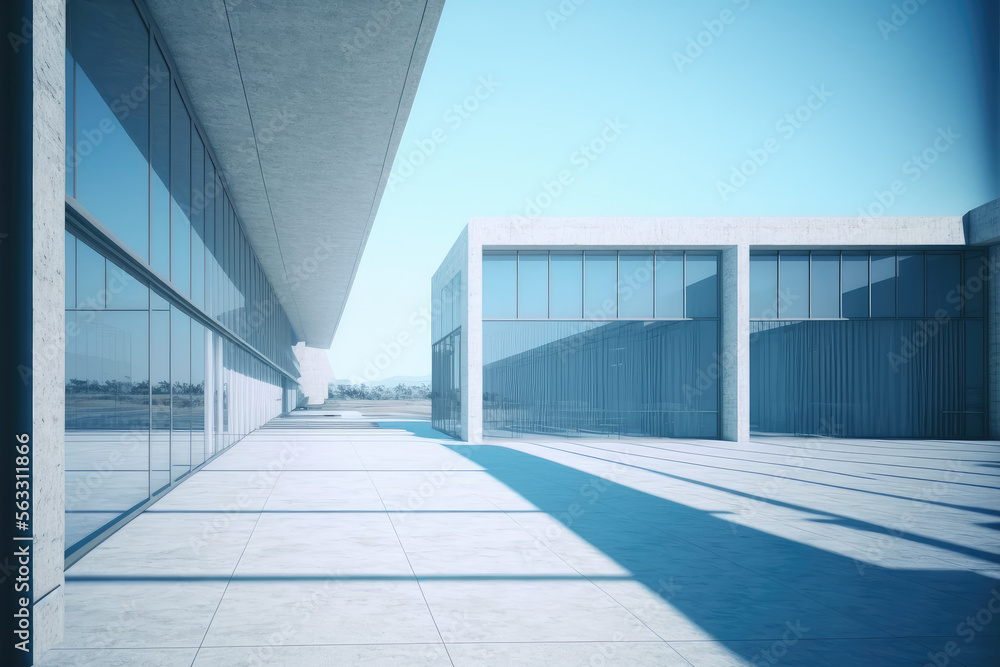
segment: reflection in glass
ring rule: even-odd
[[[836,319],[840,317],[840,254],[825,254],[817,252],[812,254],[811,263],[811,281],[810,285],[811,299],[811,317],[818,318]]]
[[[548,254],[544,252],[535,253],[531,252],[519,252],[518,257],[518,295],[517,316],[521,319],[544,319],[548,317]]]
[[[456,330],[432,346],[432,409],[431,422],[434,429],[459,438],[461,426],[461,330]]]
[[[191,322],[191,377],[190,390],[191,412],[191,464],[193,468],[205,461],[208,455],[206,451],[205,414],[206,349],[206,328],[198,322]]]
[[[642,253],[621,252],[619,258],[619,318],[653,318],[653,256],[652,252]]]
[[[170,444],[171,414],[170,343],[170,310],[153,310],[150,314],[150,380],[152,395],[151,443],[150,447],[151,467],[150,471],[151,489],[155,493],[170,483]]]
[[[774,319],[778,317],[778,275],[777,254],[752,254],[750,258],[750,274],[749,278],[750,296],[750,319]],[[838,301],[839,299],[839,284],[838,286]]]
[[[549,316],[555,319],[578,319],[582,317],[583,295],[583,255],[579,252],[574,253],[553,251],[550,255]]]
[[[149,290],[147,286],[140,282],[134,277],[123,269],[109,260],[107,264],[107,295],[106,304],[108,308],[121,309],[149,309]]]
[[[483,396],[484,434],[493,436],[514,437],[526,434],[680,437],[718,438],[718,381],[711,380],[718,349],[718,320],[596,322],[592,321],[483,322]]]
[[[921,317],[925,315],[924,291],[925,285],[924,272],[924,257],[923,253],[915,254],[907,254],[899,253],[898,258],[898,317]]]
[[[171,477],[174,481],[191,470],[191,440],[190,436],[192,411],[191,407],[190,372],[191,351],[190,346],[190,317],[173,307],[171,313],[171,339],[170,343],[171,355],[171,460]]]
[[[171,178],[170,182],[171,204],[171,268],[170,279],[174,287],[183,295],[190,296],[191,288],[191,261],[190,184],[191,125],[188,113],[176,87],[171,87]]]
[[[105,259],[88,245],[78,241],[77,246],[76,262],[77,308],[101,309],[105,307],[106,297]]]
[[[65,308],[76,308],[76,238],[68,232],[65,232],[65,270],[64,274],[65,278]]]
[[[150,265],[165,278],[170,276],[170,195],[169,191],[170,169],[170,93],[169,76],[165,75],[165,83],[152,88],[149,92],[150,108],[151,150],[150,193],[151,204],[150,211]],[[151,43],[149,57],[151,70],[168,73],[164,57],[155,43]]]
[[[683,301],[684,295],[683,263],[684,259],[683,253],[656,252],[655,279],[655,317],[660,318],[684,318],[684,313]]]
[[[491,253],[483,255],[483,319],[513,319],[517,317],[517,256],[513,253]]]
[[[961,255],[955,254],[927,253],[926,258],[927,284],[927,309],[928,315],[936,318],[958,316],[960,299],[959,290],[961,283]]]
[[[809,257],[807,253],[782,252],[778,254],[779,266],[779,284],[780,288],[779,313],[779,318],[809,318]]]
[[[718,317],[718,255],[700,255],[687,253],[685,258],[686,316],[690,318],[695,317]]]
[[[205,215],[204,170],[205,154],[204,145],[197,131],[193,131],[192,135],[191,150],[191,180],[192,184],[191,215],[192,232],[191,237],[191,299],[199,307],[204,309],[205,301]]]
[[[989,267],[984,254],[976,253],[967,253],[965,261],[965,270],[962,294],[963,299],[964,317],[982,317],[984,313],[984,293],[986,289],[986,281],[989,275]]]
[[[871,317],[896,317],[896,258],[894,253],[882,253],[872,252],[871,257]]]
[[[869,318],[869,258],[867,253],[844,253],[842,257],[842,312],[844,318]]]
[[[617,290],[617,252],[599,251],[587,251],[584,257],[584,305],[585,317],[589,319],[613,319],[618,317]]]

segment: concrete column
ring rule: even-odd
[[[749,245],[736,245],[723,250],[721,260],[721,351],[720,355],[721,375],[721,436],[724,441],[749,442]]]
[[[987,285],[987,321],[986,350],[988,374],[987,380],[988,402],[988,436],[992,439],[1000,439],[1000,279],[997,279],[996,273],[1000,268],[1000,245],[991,245],[988,249],[988,257],[990,269]]]
[[[482,370],[483,366],[482,345],[483,340],[482,323],[482,245],[478,235],[478,227],[470,223],[468,228],[467,265],[468,269],[463,277],[463,293],[468,300],[467,307],[463,309],[466,319],[463,323],[462,353],[463,381],[463,439],[471,443],[481,442],[483,437],[483,407]]]

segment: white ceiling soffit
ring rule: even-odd
[[[445,0],[393,0],[388,2],[312,0],[208,0],[200,2],[146,0],[213,150],[248,237],[300,340],[312,347],[329,348],[341,316],[394,159]]]

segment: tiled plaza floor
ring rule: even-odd
[[[259,429],[208,465],[67,570],[65,640],[46,655],[42,665],[186,667],[373,665],[986,665],[1000,664],[1000,448],[997,443],[760,438],[749,444],[710,441],[533,439],[468,446],[430,430],[426,423],[383,423],[381,429]]]

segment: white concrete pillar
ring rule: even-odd
[[[721,439],[739,442],[749,442],[749,245],[743,244],[723,249],[721,261],[722,296],[721,311],[721,343],[720,360],[722,369],[721,378]]]

